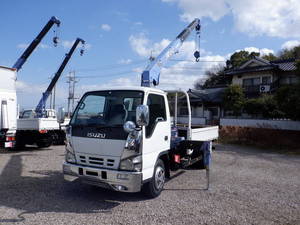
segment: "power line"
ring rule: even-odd
[[[140,60],[138,61],[134,61],[130,63],[126,64],[119,64],[121,63],[116,64],[112,64],[104,65],[99,67],[91,68],[79,68],[75,71],[90,71],[107,70],[112,70],[121,68],[130,66],[144,63],[148,60]]]
[[[203,62],[221,62],[219,63],[223,62],[226,62],[226,60],[200,60],[197,62],[193,61],[195,60],[190,60],[176,59],[171,59],[168,61],[172,61],[185,62],[196,62],[194,63]]]

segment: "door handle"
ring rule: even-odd
[[[168,140],[168,136],[165,136],[164,139],[166,142]]]

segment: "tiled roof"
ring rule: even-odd
[[[248,72],[256,72],[261,71],[272,70],[278,68],[278,66],[276,65],[268,65],[266,66],[262,66],[248,67],[241,69],[233,69],[226,71],[225,70],[225,74],[231,75],[236,74]]]
[[[286,60],[281,60],[271,61],[271,64],[277,65],[280,70],[287,71],[291,71],[296,70],[295,59],[284,59]]]
[[[294,58],[281,60],[270,61],[257,57],[255,57],[255,61],[256,60],[266,63],[266,65],[252,67],[248,67],[240,69],[232,69],[225,71],[225,74],[230,75],[248,72],[254,72],[270,70],[275,70],[277,69],[283,71],[292,71],[296,70],[295,60]]]
[[[223,94],[226,88],[210,88],[212,89],[207,89],[199,90],[189,89],[188,93],[190,97],[191,102],[206,102],[217,103],[221,103],[223,100]]]

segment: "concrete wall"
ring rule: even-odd
[[[269,120],[249,119],[233,119],[221,118],[220,121],[220,125],[223,126],[231,126],[250,127],[262,128],[273,129],[292,130],[300,131],[300,121],[280,120]]]

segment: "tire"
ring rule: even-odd
[[[198,161],[192,165],[191,164],[191,168],[196,169],[200,169],[201,170],[206,168],[204,164],[204,153],[202,152],[200,152],[200,155],[202,155],[202,159]],[[199,156],[198,154],[197,156]]]
[[[143,185],[143,187],[142,191],[144,194],[146,196],[150,198],[154,198],[160,195],[160,194],[163,189],[165,181],[165,173],[166,173],[164,164],[162,160],[160,159],[158,159],[155,166],[153,175],[150,181]]]
[[[37,143],[38,148],[45,148],[51,146],[53,141],[52,142],[52,138],[49,134],[49,137],[48,135],[44,137],[38,140],[37,139],[36,145]]]

